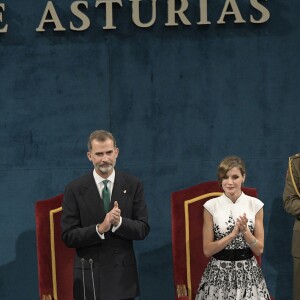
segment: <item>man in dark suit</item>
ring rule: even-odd
[[[68,184],[65,189],[61,225],[62,223],[62,238],[67,247],[76,248],[76,253],[74,261],[74,300],[114,300],[133,299],[139,295],[139,285],[137,268],[133,245],[133,240],[142,240],[148,235],[149,231],[147,206],[144,200],[143,186],[137,178],[114,169],[119,151],[114,137],[108,131],[98,130],[91,133],[88,142],[88,159],[93,163],[94,171]]]
[[[284,206],[286,212],[294,216],[295,220],[293,231],[292,246],[292,252],[294,268],[293,299],[296,300],[300,300],[300,283],[299,285],[300,277],[300,153],[299,153],[289,158],[289,164],[288,169],[283,196]]]

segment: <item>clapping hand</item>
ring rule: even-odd
[[[118,206],[118,202],[116,201],[115,200],[113,209],[109,212],[110,216],[110,221],[113,226],[117,226],[118,225],[120,221],[121,211]]]
[[[114,203],[114,208],[113,206],[112,210],[107,213],[103,222],[99,225],[98,226],[98,230],[101,234],[102,233],[109,231],[111,227],[111,225],[116,226],[118,225],[120,221],[121,211],[118,206],[118,204],[116,200]]]
[[[246,213],[244,213],[243,216],[241,216],[237,218],[237,222],[236,222],[238,226],[240,231],[243,233],[247,231],[249,229],[247,223],[248,223],[248,219],[246,215]]]

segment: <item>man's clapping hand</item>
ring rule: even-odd
[[[119,209],[117,201],[116,202],[115,200],[113,209],[109,212],[110,216],[110,221],[113,226],[117,226],[119,223],[120,222],[121,210]]]
[[[114,203],[114,206],[111,211],[108,212],[105,217],[104,221],[100,224],[98,226],[98,232],[102,234],[110,230],[111,226],[111,225],[116,226],[118,225],[120,221],[121,211],[118,206],[118,204],[116,200]]]

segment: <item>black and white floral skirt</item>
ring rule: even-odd
[[[257,262],[256,258],[252,257],[251,259],[236,261],[225,261],[212,258],[208,264],[201,279],[195,300],[243,300],[241,299],[261,300],[270,299],[265,280],[260,267]]]

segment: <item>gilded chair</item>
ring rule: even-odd
[[[50,199],[37,201],[35,205],[36,234],[37,244],[38,274],[39,299],[46,300],[73,300],[73,267],[74,249],[67,248],[62,241],[61,236],[61,229],[60,222],[61,216],[63,195],[61,194]]]
[[[222,190],[219,186],[217,181],[212,181],[199,184],[171,194],[172,235],[173,266],[175,293],[175,300],[190,300],[195,299],[196,294],[201,277],[209,260],[203,253],[202,242],[203,210],[203,204],[208,200],[222,194]],[[255,188],[251,188],[243,187],[244,193],[257,198],[257,193]],[[261,257],[257,257],[258,262],[261,264]]]

